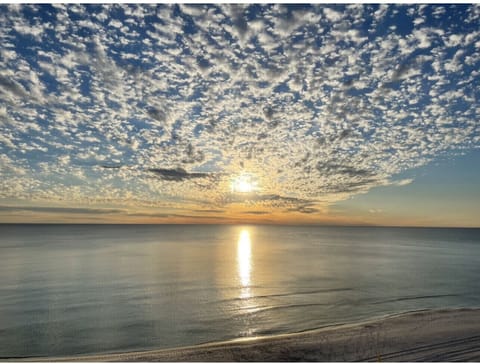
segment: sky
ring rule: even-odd
[[[347,5],[213,4],[209,5],[45,4],[0,6],[0,222],[103,223],[248,223],[428,226],[480,226],[480,105],[480,5],[469,5]]]

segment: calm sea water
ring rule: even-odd
[[[242,226],[204,226],[0,225],[0,357],[49,356],[127,351],[173,347],[243,337],[295,332],[345,322],[353,322],[393,313],[426,308],[480,306],[480,229],[452,229]]]

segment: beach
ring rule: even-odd
[[[328,327],[307,332],[269,337],[253,338],[170,349],[100,355],[53,358],[29,358],[34,361],[92,361],[96,362],[111,361],[117,362],[126,361],[209,362],[252,361],[256,362],[267,361],[324,361],[328,362],[345,361],[391,361],[395,362],[476,361],[480,361],[480,309],[465,309],[423,310],[400,314],[358,323]]]

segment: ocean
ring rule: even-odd
[[[107,353],[167,348],[248,337],[293,333],[337,324],[354,322],[408,311],[431,308],[480,307],[480,229],[351,227],[285,226],[159,225],[0,225],[0,358]]]

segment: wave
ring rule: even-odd
[[[352,291],[354,288],[334,288],[332,289],[322,289],[306,291],[297,291],[293,292],[279,293],[260,295],[255,295],[248,297],[236,297],[227,299],[217,300],[214,302],[222,303],[226,302],[245,301],[257,299],[273,298],[278,297],[296,296],[307,295],[319,294],[324,293],[329,293],[347,291]]]
[[[387,303],[404,301],[415,300],[428,299],[433,298],[454,297],[459,297],[464,296],[461,294],[441,294],[437,295],[429,295],[415,296],[411,296],[401,297],[384,300],[372,302],[372,304],[382,304]]]

